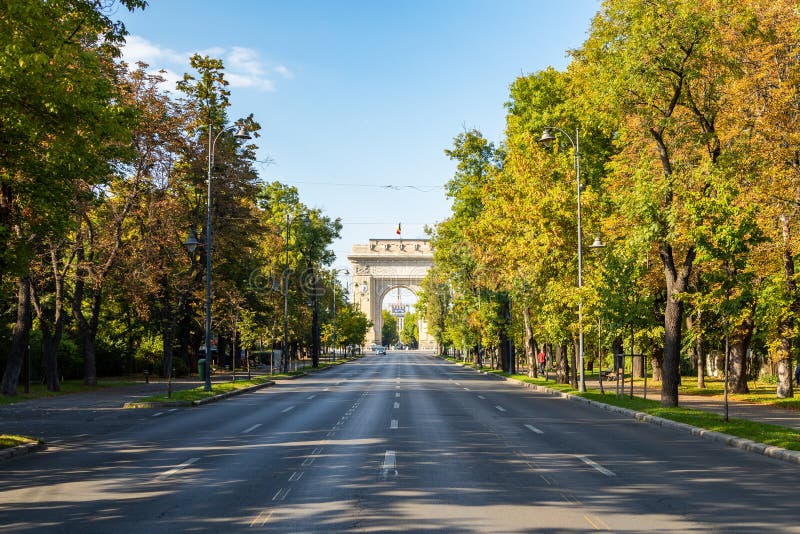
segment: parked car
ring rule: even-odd
[[[386,347],[384,346],[376,346],[376,355],[385,355],[386,353]]]

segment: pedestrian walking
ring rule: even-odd
[[[542,349],[539,353],[538,355],[539,373],[543,375],[545,373],[546,355],[544,350]],[[800,368],[800,366],[797,367]]]

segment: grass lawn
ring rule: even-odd
[[[37,443],[38,440],[30,437],[24,436],[4,434],[0,434],[0,449],[8,448],[13,447],[30,443]]]
[[[211,391],[205,391],[204,386],[200,386],[196,388],[178,391],[173,392],[171,398],[165,395],[167,394],[148,397],[141,399],[141,402],[160,402],[193,401],[200,400],[232,391],[246,388],[273,380],[287,379],[297,375],[301,375],[307,372],[312,372],[315,370],[309,366],[300,370],[282,374],[264,375],[247,380],[243,380],[239,379],[235,382],[214,382],[212,378],[212,387]],[[342,359],[334,362],[319,362],[319,366],[318,370],[349,361]]]
[[[584,394],[573,389],[567,384],[557,384],[553,381],[542,378],[530,378],[525,375],[510,375],[498,370],[485,369],[487,373],[509,376],[514,379],[583,397],[598,402],[613,405],[706,429],[723,433],[790,450],[800,451],[800,432],[789,428],[737,419],[731,419],[726,423],[721,415],[684,408],[666,408],[661,406],[659,401],[648,400],[638,397],[630,398],[626,395],[619,399],[612,393],[601,394],[599,390],[589,388]],[[766,383],[748,383],[752,393],[737,395],[729,394],[730,400],[735,400],[768,404],[796,409],[800,409],[800,399],[775,399],[775,385]],[[723,380],[706,377],[706,390],[696,388],[696,380],[691,377],[683,377],[683,383],[678,394],[693,395],[723,396]],[[648,390],[656,391],[661,388],[659,383],[648,380]],[[636,385],[642,386],[643,380],[636,380]],[[459,361],[451,358],[447,358],[451,361]]]
[[[82,380],[69,380],[61,382],[61,390],[57,392],[53,392],[47,391],[46,386],[42,384],[36,383],[31,384],[29,393],[24,393],[24,386],[20,385],[17,390],[17,396],[4,396],[0,395],[0,405],[15,403],[19,401],[58,396],[68,394],[90,391],[94,391],[105,388],[132,385],[139,383],[135,380],[122,378],[110,378],[106,379],[98,379],[98,386],[88,386],[84,385]]]
[[[205,391],[204,386],[200,386],[195,388],[177,391],[173,391],[172,396],[168,398],[166,394],[152,396],[141,399],[141,402],[164,402],[187,401],[194,401],[249,387],[267,382],[273,379],[278,379],[284,375],[266,375],[247,380],[238,380],[234,382],[229,381],[225,382],[214,382],[212,378],[212,386],[211,391]]]

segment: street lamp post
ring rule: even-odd
[[[337,329],[336,306],[336,277],[340,269],[332,269],[332,283],[333,305],[333,360],[336,361],[337,347]],[[344,273],[344,274],[348,275],[350,274],[348,270],[345,269],[340,271]]]
[[[281,358],[281,373],[288,373],[288,296],[289,274],[289,250],[290,228],[291,216],[287,212],[286,219],[286,231],[285,254],[284,287],[284,320],[283,343]]]
[[[212,298],[211,293],[212,239],[212,172],[214,160],[214,154],[216,143],[221,134],[236,127],[235,125],[221,130],[213,137],[213,128],[209,123],[208,141],[207,205],[206,236],[205,246],[206,250],[206,288],[205,317],[205,354],[206,358],[204,391],[211,391],[210,365],[211,361],[211,308]],[[192,254],[200,243],[193,230],[184,244]],[[243,126],[241,126],[233,136],[238,139],[250,139],[251,137]]]
[[[577,234],[578,242],[577,246],[578,256],[578,288],[580,293],[583,284],[582,275],[582,228],[581,195],[580,159],[579,138],[579,131],[576,127],[574,140],[565,130],[557,127],[550,126],[545,128],[538,142],[548,145],[557,139],[553,134],[551,130],[556,130],[560,132],[569,140],[573,147],[574,151],[574,165],[576,177],[577,189]],[[586,389],[584,375],[584,337],[582,321],[582,297],[579,293],[578,317],[579,323],[579,391],[583,393]]]
[[[284,320],[283,343],[283,348],[281,358],[281,373],[289,373],[288,327],[289,317],[289,249],[290,233],[292,218],[291,214],[287,212],[286,219],[285,261],[284,282],[283,293],[284,291]],[[303,221],[307,224],[310,223],[310,220],[306,214]]]

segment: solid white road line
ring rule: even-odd
[[[579,455],[576,455],[578,459],[579,459],[591,467],[603,474],[610,477],[615,475],[615,473],[603,467],[597,463],[587,457]]]
[[[398,420],[396,419],[392,419],[390,423],[390,429],[398,429]]]
[[[502,412],[506,412],[507,410],[501,406],[497,405],[495,407],[498,411]]]
[[[260,424],[256,424],[243,431],[244,434],[249,433],[258,428],[263,425],[259,423]]]
[[[163,479],[168,477],[182,470],[191,465],[201,458],[195,457],[196,458],[191,458],[175,467],[163,473],[156,478],[158,479]]]
[[[286,408],[280,413],[286,413],[294,409],[296,407],[294,406],[290,406]]]
[[[524,425],[524,426],[531,431],[536,433],[539,434],[543,434],[543,431],[531,425],[527,424]]]

